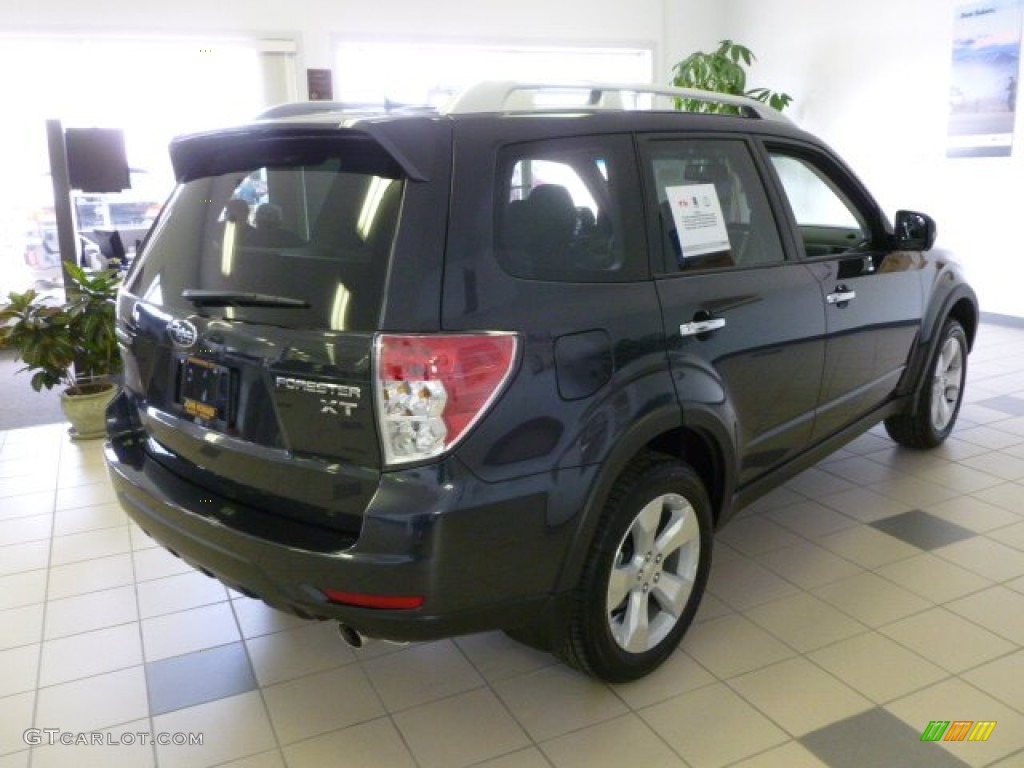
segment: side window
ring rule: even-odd
[[[760,178],[747,145],[739,140],[688,139],[684,140],[656,140],[648,143],[645,154],[649,185],[655,192],[654,207],[667,270],[677,270],[755,267],[782,263],[784,256],[775,221]]]
[[[631,249],[622,202],[624,190],[636,187],[629,141],[624,137],[600,137],[593,139],[571,139],[510,146],[499,155],[495,250],[502,268],[514,276],[538,280],[596,282],[624,281],[642,278],[646,271],[646,258],[642,249]]]
[[[846,251],[870,240],[870,230],[865,216],[842,190],[823,167],[803,157],[772,151],[770,157],[784,189],[802,237],[807,255],[811,257],[825,256]]]

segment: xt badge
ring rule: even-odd
[[[320,398],[321,407],[321,413],[331,415],[339,415],[343,412],[346,417],[350,417],[357,406],[355,403],[344,402],[336,399]]]
[[[358,401],[361,396],[360,387],[288,377],[276,376],[275,381],[275,389],[320,395],[320,414],[350,417],[358,406]]]

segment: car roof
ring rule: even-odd
[[[800,130],[786,115],[753,98],[693,89],[683,89],[646,84],[596,83],[546,83],[507,81],[483,81],[463,90],[441,107],[412,106],[393,102],[297,102],[272,107],[258,116],[258,122],[266,125],[361,129],[372,135],[387,130],[385,126],[408,121],[473,121],[475,129],[482,127],[485,121],[531,118],[535,124],[549,122],[552,136],[574,132],[706,130],[710,132],[740,132],[797,137],[817,142],[816,138]],[[565,118],[588,118],[574,122],[571,131],[566,130]],[[545,131],[539,127],[526,133],[541,134]]]
[[[172,157],[179,179],[191,174],[181,169],[192,152],[187,148],[248,136],[320,134],[336,131],[349,136],[362,135],[375,141],[394,157],[409,178],[424,180],[430,176],[431,153],[422,140],[446,130],[443,125],[472,124],[472,131],[486,132],[488,126],[502,126],[502,135],[509,136],[509,121],[518,122],[512,133],[524,140],[576,135],[595,135],[605,132],[662,132],[687,131],[729,134],[757,134],[798,138],[821,144],[816,138],[798,129],[785,115],[749,97],[647,85],[579,83],[556,84],[489,81],[468,88],[440,108],[383,103],[354,103],[327,101],[295,102],[269,108],[245,125],[181,137],[172,142]],[[677,106],[685,106],[698,111],[680,111]]]
[[[723,111],[745,117],[787,124],[791,122],[785,115],[760,101],[747,97],[701,90],[666,87],[645,84],[595,83],[530,83],[514,81],[484,81],[471,86],[452,97],[444,106],[436,108],[405,105],[394,102],[346,102],[320,101],[291,103],[269,108],[259,118],[286,121],[301,119],[328,122],[335,120],[349,121],[354,118],[388,115],[393,118],[410,115],[532,114],[610,111],[628,112],[663,111],[675,113],[695,106],[697,111],[712,113]]]

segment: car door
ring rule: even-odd
[[[824,314],[818,280],[803,263],[787,258],[752,147],[745,139],[649,137],[640,142],[646,182],[651,247],[661,260],[654,273],[662,311],[670,366],[685,421],[713,418],[726,427],[736,444],[740,485],[750,482],[804,449],[811,435],[824,357]]]
[[[815,443],[832,435],[885,402],[892,395],[905,370],[913,343],[920,328],[923,298],[921,254],[895,250],[882,213],[866,191],[842,165],[820,149],[796,143],[768,144],[768,152],[799,234],[806,262],[819,282],[825,306],[827,340],[821,390],[812,438]]]

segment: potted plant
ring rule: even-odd
[[[74,439],[100,438],[105,432],[105,408],[117,391],[116,377],[122,365],[115,333],[115,302],[121,274],[116,270],[88,271],[74,264],[66,264],[66,298],[63,302],[30,289],[22,293],[10,292],[7,306],[0,308],[0,344],[14,349],[18,359],[26,364],[22,370],[33,372],[30,384],[35,391],[61,386],[61,402],[65,415],[72,424],[71,434]]]
[[[748,47],[727,39],[721,41],[718,48],[712,52],[696,51],[674,65],[672,85],[683,88],[690,88],[749,97],[767,104],[773,108],[781,111],[792,102],[792,96],[765,88],[746,89],[747,74],[744,66],[749,66],[757,59]],[[677,99],[677,108],[691,111],[735,113],[736,107],[686,99]]]

